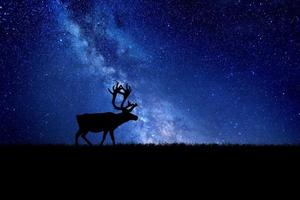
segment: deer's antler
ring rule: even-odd
[[[108,89],[108,90],[112,95],[112,103],[114,108],[123,112],[131,112],[137,105],[136,103],[132,103],[128,101],[128,105],[124,107],[124,104],[127,99],[132,91],[130,86],[127,83],[124,88],[124,86],[118,82],[116,82],[116,83],[112,88],[112,90]],[[118,94],[121,94],[123,97],[123,99],[120,106],[117,106],[115,102],[116,98]]]
[[[128,112],[131,112],[137,105],[138,107],[137,103],[131,103],[129,100],[128,102],[128,106],[127,104],[126,109]]]

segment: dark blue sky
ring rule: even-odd
[[[106,89],[114,84],[115,80],[131,83],[133,90],[132,101],[136,101],[139,105],[134,112],[140,116],[139,121],[126,124],[115,132],[118,142],[157,143],[184,142],[189,143],[273,143],[300,143],[300,137],[300,2],[280,0],[256,1],[225,0],[211,1],[181,1],[177,0],[161,1],[98,1],[94,0],[12,1],[5,0],[0,2],[0,82],[1,130],[0,143],[72,143],[77,129],[75,115],[80,113],[113,111],[110,95]],[[99,142],[100,135],[91,135],[92,142]]]

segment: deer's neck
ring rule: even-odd
[[[117,113],[117,124],[120,125],[130,120],[127,118],[126,117],[123,113],[119,113],[118,115]]]

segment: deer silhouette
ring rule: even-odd
[[[83,138],[87,144],[92,145],[92,143],[85,136],[90,132],[98,133],[103,131],[103,136],[100,145],[103,145],[107,134],[109,131],[113,146],[115,143],[114,130],[121,125],[131,120],[138,120],[138,116],[131,113],[137,105],[136,103],[132,103],[128,101],[126,106],[124,106],[125,102],[130,94],[131,92],[131,88],[127,83],[124,88],[124,86],[118,82],[112,87],[112,90],[108,89],[108,90],[112,95],[112,104],[115,109],[121,111],[121,113],[114,113],[110,112],[102,113],[97,113],[77,115],[77,121],[79,126],[79,130],[77,131],[75,140],[75,144],[78,145],[78,141],[79,137]],[[119,107],[116,104],[116,99],[118,95],[122,95],[123,99]]]

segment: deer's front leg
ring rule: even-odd
[[[107,131],[104,131],[101,143],[99,144],[102,146],[105,140],[107,133]]]
[[[113,145],[115,145],[115,143],[114,132],[112,131],[110,131],[110,135],[112,142]]]

